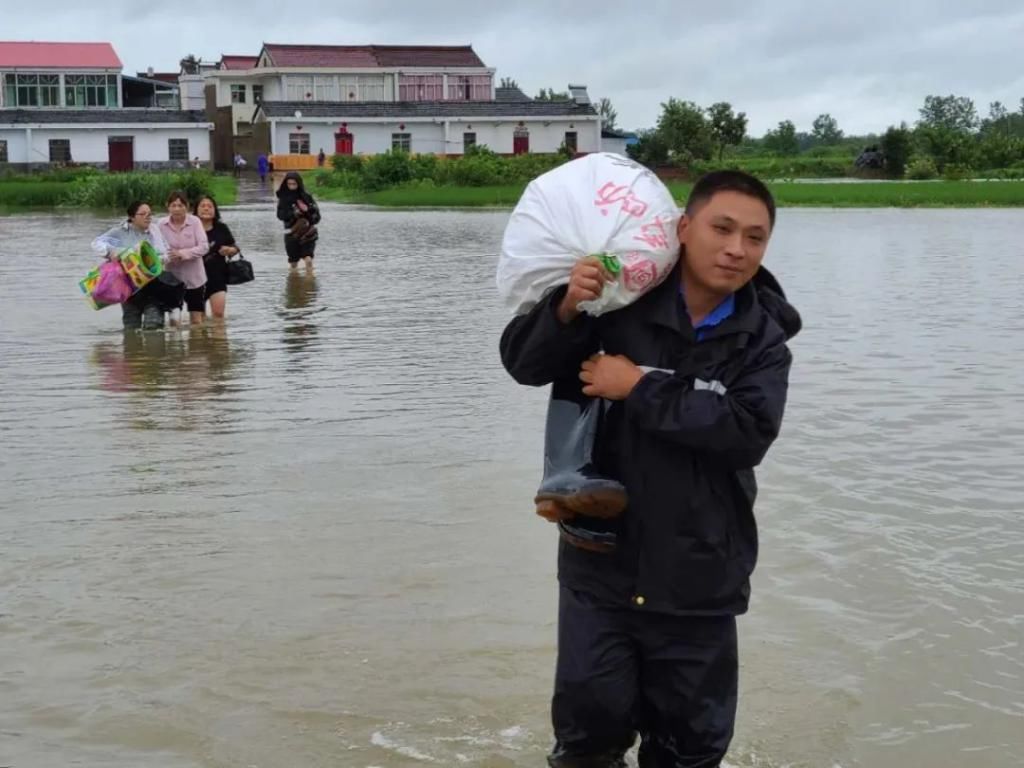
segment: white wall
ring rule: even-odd
[[[146,127],[115,128],[105,127],[99,129],[86,127],[64,128],[33,128],[31,132],[31,151],[26,155],[24,129],[0,129],[0,137],[8,140],[8,160],[13,163],[49,163],[49,139],[70,139],[71,154],[73,162],[92,163],[106,163],[109,159],[108,136],[133,136],[135,162],[168,162],[168,138],[189,138],[189,159],[198,156],[203,163],[210,161],[210,133],[205,127],[171,128],[160,127],[150,130]]]
[[[24,130],[12,130],[0,129],[0,140],[4,140],[7,142],[8,156],[8,162],[15,163],[19,163],[28,162],[24,159],[25,153],[25,142],[26,136]]]
[[[340,130],[341,121],[334,123],[315,123],[301,122],[293,118],[287,122],[278,122],[275,134],[274,153],[287,154],[289,150],[289,133],[296,132],[296,126],[301,124],[303,133],[310,133],[310,154],[316,155],[322,147],[327,155],[333,155],[335,146],[334,134]],[[377,123],[350,123],[347,130],[353,135],[353,153],[358,154],[377,154],[391,150],[392,133],[400,133],[399,122]],[[444,124],[422,123],[406,123],[405,132],[412,134],[412,153],[444,153]]]
[[[443,119],[432,122],[405,122],[405,132],[412,134],[412,153],[459,154],[463,152],[463,132],[476,132],[478,145],[486,145],[496,153],[509,154],[513,152],[513,133],[519,121],[500,122],[496,127],[496,118],[492,118],[482,121],[451,121],[449,131],[449,138],[446,146]],[[564,141],[565,131],[574,130],[578,133],[578,151],[587,153],[600,151],[600,130],[596,120],[563,119],[523,121],[530,134],[530,152],[535,153],[555,153]],[[310,133],[310,154],[317,154],[321,146],[328,155],[333,154],[335,143],[334,135],[340,128],[343,119],[328,123],[304,121],[300,119],[289,118],[277,121],[272,144],[274,154],[288,154],[288,136],[301,124],[303,133]],[[386,122],[348,122],[348,131],[353,134],[354,154],[376,154],[391,150],[391,134],[402,132],[400,119],[388,118]]]
[[[202,75],[179,75],[179,89],[181,105],[181,109],[186,110],[195,110],[204,111],[206,106],[204,89],[205,83]]]
[[[600,151],[600,131],[596,120],[583,121],[578,119],[559,119],[523,120],[524,126],[529,132],[529,148],[531,153],[552,153],[557,151],[564,141],[566,131],[577,131],[577,151],[587,153]],[[476,132],[477,145],[485,145],[496,153],[505,154],[512,153],[514,133],[519,121],[502,121],[496,125],[497,120],[493,118],[481,120],[452,121],[450,129],[451,153],[463,152],[462,142],[463,132]]]
[[[623,138],[601,138],[601,151],[626,156],[627,139]]]

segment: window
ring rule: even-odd
[[[443,75],[399,75],[399,101],[435,101],[443,99]]]
[[[0,163],[5,163],[9,162],[8,157],[7,140],[0,140]]]
[[[116,75],[65,75],[65,106],[82,108],[91,107],[118,107],[117,80]]]
[[[233,84],[230,86],[231,94],[231,102],[234,104],[246,104],[246,88],[245,84]]]
[[[569,152],[576,153],[578,144],[578,135],[576,131],[566,131],[564,137],[564,145]]]
[[[5,105],[12,107],[39,107],[60,106],[59,93],[59,75],[41,74],[7,74],[4,81],[5,89]]]
[[[393,151],[397,150],[407,152],[411,152],[411,133],[392,133],[392,149]]]
[[[476,146],[476,132],[465,132],[463,135],[464,152],[472,147]]]
[[[307,133],[289,133],[289,154],[310,154],[310,135]]]
[[[168,140],[168,156],[170,161],[189,161],[189,143],[187,138],[172,138]]]
[[[491,78],[488,74],[481,76],[448,76],[448,90],[447,99],[454,101],[489,101],[491,97]]]
[[[262,103],[263,97],[263,85],[258,85],[254,84],[252,87],[253,96],[253,100],[254,104],[258,104]]]
[[[60,162],[67,163],[71,161],[70,140],[66,139],[49,139],[49,158],[50,162]]]
[[[332,76],[318,76],[314,78],[313,97],[314,101],[335,101],[335,78]]]
[[[290,76],[286,78],[286,100],[291,101],[303,101],[312,98],[313,84],[313,77],[296,77]]]

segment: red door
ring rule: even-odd
[[[351,133],[344,132],[346,133],[335,133],[335,153],[345,155],[353,155],[353,137]]]
[[[132,171],[134,166],[133,149],[133,141],[132,137],[108,137],[108,167],[110,172],[121,172]]]
[[[521,154],[525,154],[529,152],[529,133],[525,131],[516,131],[513,140],[513,154],[517,155]]]

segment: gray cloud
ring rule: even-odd
[[[531,95],[542,87],[563,88],[569,81],[587,83],[592,97],[611,97],[624,128],[651,126],[670,95],[706,105],[724,99],[749,115],[751,133],[758,134],[787,118],[806,131],[817,114],[830,111],[848,133],[879,131],[899,120],[913,122],[926,94],[951,92],[972,97],[983,115],[993,99],[1015,106],[1024,95],[1024,77],[1019,54],[1024,33],[1024,10],[1017,0],[988,0],[980,10],[967,3],[863,0],[857,3],[815,3],[790,0],[726,0],[698,5],[656,0],[636,4],[522,0],[498,4],[445,0],[427,3],[396,0],[355,0],[339,5],[331,0],[308,0],[289,12],[274,0],[224,0],[190,7],[186,4],[144,6],[123,0],[103,3],[103,11],[76,0],[48,0],[45,15],[28,5],[4,13],[3,39],[110,40],[129,70],[172,70],[187,52],[215,60],[221,53],[256,54],[262,42],[361,44],[472,44],[482,59],[502,76],[514,77]]]

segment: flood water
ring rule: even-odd
[[[518,387],[500,369],[496,341],[507,318],[492,283],[505,211],[385,211],[325,205],[316,277],[289,276],[272,207],[255,203],[223,212],[256,268],[257,282],[230,289],[227,325],[124,336],[117,307],[93,312],[77,293],[77,281],[92,264],[88,241],[113,221],[85,213],[39,213],[0,218],[0,766],[134,768],[540,766],[551,743],[547,710],[554,663],[556,530],[532,514],[532,495],[539,477],[545,392]],[[784,432],[760,471],[761,554],[750,613],[741,620],[741,706],[730,765],[740,768],[903,766],[1002,768],[1024,764],[1024,262],[1019,211],[812,211],[784,209],[767,259],[802,314]]]

